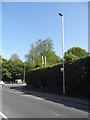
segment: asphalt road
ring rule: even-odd
[[[2,113],[8,118],[88,118],[88,112],[86,111],[80,110],[73,107],[69,107],[64,105],[65,104],[60,103],[56,103],[56,102],[49,101],[40,97],[39,97],[32,95],[25,94],[22,92],[18,90],[19,91],[12,89],[11,90],[9,86],[4,86],[2,90]]]

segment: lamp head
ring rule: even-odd
[[[60,13],[58,14],[62,17],[64,15]]]

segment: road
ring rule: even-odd
[[[54,101],[49,101],[43,98],[32,95],[29,95],[22,92],[18,90],[12,89],[9,88],[12,86],[4,86],[2,90],[2,113],[8,118],[88,118],[88,112],[83,110],[77,109],[73,107],[71,107],[65,106],[65,104],[53,102]]]

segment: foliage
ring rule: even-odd
[[[27,60],[28,61],[34,64],[37,57],[37,53],[36,55],[37,51],[36,53],[36,48],[32,43],[31,48],[31,50],[29,52],[25,57]]]
[[[51,39],[41,40],[41,39],[37,41],[35,47],[32,43],[31,48],[28,54],[25,56],[27,60],[28,61],[34,64],[35,64],[36,67],[41,67],[42,65],[42,56],[46,57],[44,56],[46,56],[47,65],[51,65],[56,63],[60,63],[60,59],[55,53],[53,50],[53,46],[52,41]]]
[[[90,57],[85,57],[87,58],[83,58],[76,61],[71,64],[67,62],[66,64],[65,62],[65,81],[66,91],[66,95],[76,96],[81,97],[88,97],[88,92],[90,92],[90,90],[88,90],[89,73],[88,72],[89,68],[88,65],[90,61]],[[43,90],[44,91],[60,94],[62,94],[62,74],[61,69],[60,71],[62,65],[60,64],[54,66],[53,67],[41,68],[31,70],[27,72],[26,77],[26,81],[27,85],[29,85],[35,88],[38,88]]]
[[[41,40],[41,39],[36,42],[36,46],[37,50],[40,55],[44,55],[46,53],[44,52],[51,51],[52,51],[53,47],[52,40],[51,39]]]
[[[24,62],[23,62],[20,60],[18,55],[16,55],[8,60],[4,59],[4,58],[0,60],[0,65],[1,63],[2,67],[0,67],[0,71],[2,71],[2,77],[3,81],[14,81],[18,78],[23,79],[24,71],[25,68],[26,76],[26,82],[28,86],[33,86],[31,87],[42,89],[43,91],[55,93],[60,94],[62,94],[62,90],[63,78],[61,70],[62,64],[60,64],[60,58],[56,55],[54,51],[49,49],[47,51],[45,46],[44,47],[45,49],[42,50],[40,46],[43,41],[40,40],[37,44],[38,46],[39,44],[39,49],[37,49],[37,51],[39,50],[38,54],[36,53],[34,53],[38,55],[37,59],[34,58],[35,62],[31,61],[34,59],[30,59]],[[89,73],[90,69],[89,67],[90,61],[90,57],[86,51],[80,48],[74,48],[76,47],[69,49],[65,54],[65,61],[66,59],[65,66],[65,81],[66,95],[76,96],[83,97],[87,97],[88,93],[90,90],[88,89],[89,83]],[[47,66],[42,66],[41,62],[41,53],[43,53],[42,55],[47,56]],[[34,47],[36,50],[37,46],[33,46],[32,46],[32,48]],[[40,52],[43,51],[44,50],[44,52]],[[48,46],[47,48],[49,48]],[[1,75],[0,77],[1,79]]]
[[[87,58],[82,58],[76,61],[72,64],[67,63],[65,66],[65,71],[66,85],[66,90],[67,94],[71,95],[84,97],[88,97],[88,91],[89,93],[88,88],[89,74],[89,68],[88,66],[90,61],[90,57],[85,57]]]
[[[0,54],[0,64],[2,60],[2,56]]]
[[[20,60],[18,55],[15,53],[11,55],[10,59],[11,61]]]
[[[2,78],[2,56],[0,54],[0,81]]]
[[[11,59],[9,60],[3,59],[2,62],[2,77],[3,81],[16,81],[14,80],[18,78],[23,79],[23,65],[22,61],[18,58],[16,60],[16,56],[15,59]],[[12,58],[12,57],[11,56],[11,58]]]
[[[40,68],[31,70],[27,72],[26,77],[26,81],[27,85],[30,85],[35,88],[40,88],[44,90],[45,91],[56,93],[58,92],[58,93],[62,92],[62,73],[60,71],[60,67],[61,66],[57,65],[56,66],[44,68]]]
[[[65,61],[72,62],[73,62],[81,58],[84,58],[88,56],[89,55],[88,52],[87,52],[83,49],[79,47],[75,47],[71,48],[66,52],[64,57],[65,59]]]
[[[2,60],[2,78],[3,82],[4,80],[8,81],[6,80],[11,79],[11,72],[10,74],[11,67],[8,61],[9,60],[3,59]]]
[[[12,80],[14,81],[16,79],[23,79],[23,65],[21,61],[20,60],[16,60],[14,61],[9,61],[12,67],[11,68]]]

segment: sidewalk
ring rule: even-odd
[[[52,102],[64,105],[65,106],[74,108],[86,111],[89,111],[90,106],[88,104],[88,100],[87,99],[83,99],[72,97],[60,95],[61,96],[54,94],[48,93],[37,91],[32,90],[28,90],[22,89],[23,87],[23,85],[19,86],[18,85],[14,85],[9,89],[14,89],[15,91],[19,91],[23,93],[24,94],[30,95],[40,98],[44,99],[43,100]]]
[[[64,106],[73,108],[81,110],[88,112],[90,112],[90,107],[88,103],[88,100],[76,98],[72,97],[57,95],[49,93],[45,93],[36,91],[26,90],[22,90],[24,91],[20,90],[25,94],[32,95],[36,97],[38,97],[44,99],[44,100],[56,103],[64,105]]]
[[[60,99],[61,100],[68,101],[72,102],[85,105],[88,106],[88,100],[87,99],[83,99],[72,97],[65,96],[61,95],[60,96],[55,94],[47,93],[37,91],[29,90],[20,90],[22,91],[26,94],[32,94],[36,96],[42,97],[46,99],[52,99],[57,101],[58,103]]]

